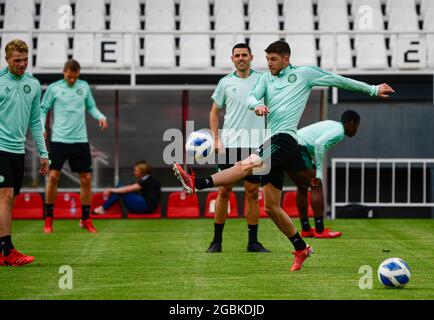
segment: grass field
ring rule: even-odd
[[[223,253],[209,255],[205,251],[212,237],[213,221],[206,219],[193,220],[117,220],[95,221],[100,233],[89,234],[78,228],[77,221],[55,221],[55,234],[43,234],[41,221],[15,221],[13,226],[14,242],[18,249],[37,258],[33,264],[20,268],[0,267],[0,299],[245,299],[434,299],[434,220],[347,220],[327,221],[327,225],[343,232],[343,237],[339,239],[309,239],[309,243],[314,247],[315,253],[306,263],[304,269],[296,274],[288,272],[293,258],[289,253],[292,248],[289,242],[268,219],[261,220],[259,232],[260,241],[273,253],[246,253],[247,236],[245,220],[239,219],[229,220],[225,227],[223,247]],[[390,257],[400,257],[407,261],[412,269],[412,279],[405,289],[386,289],[377,281],[376,270],[381,261]],[[73,271],[73,290],[63,290],[59,288],[59,268],[63,265],[70,265]],[[359,268],[363,265],[370,265],[373,269],[373,288],[364,290],[359,289]]]

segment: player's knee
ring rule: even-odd
[[[0,194],[0,198],[1,198],[3,203],[8,203],[8,204],[12,203],[14,196],[14,192],[12,188],[2,188],[4,189],[0,189],[1,190]]]
[[[246,194],[247,200],[254,201],[258,200],[258,193],[259,195],[258,188],[256,187],[249,187],[251,188],[246,188]]]
[[[225,200],[229,199],[232,188],[226,186],[222,186],[224,187],[219,188],[219,194],[218,194],[220,199],[224,199]]]
[[[81,175],[80,178],[81,185],[85,187],[90,187],[91,183],[91,175],[89,174],[83,174],[85,175]]]
[[[57,184],[60,178],[60,172],[56,171],[51,171],[49,174],[48,181],[49,179],[49,183],[56,184]]]

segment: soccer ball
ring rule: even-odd
[[[188,155],[192,157],[197,160],[204,160],[208,158],[213,154],[214,148],[214,140],[212,136],[208,131],[204,130],[198,130],[200,131],[195,131],[190,134],[187,138],[185,147]]]
[[[403,287],[409,282],[411,275],[411,270],[406,262],[399,258],[390,258],[383,261],[380,265],[378,269],[378,277],[380,282],[387,287],[394,288],[398,288]]]

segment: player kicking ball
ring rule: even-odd
[[[317,67],[304,66],[300,67],[290,65],[290,57],[291,51],[287,42],[277,41],[269,45],[265,50],[269,72],[262,73],[247,100],[247,107],[259,116],[268,115],[268,127],[270,131],[270,138],[257,150],[257,154],[253,154],[229,168],[204,178],[196,178],[185,172],[179,164],[174,163],[173,168],[187,193],[191,194],[199,190],[235,183],[260,168],[266,172],[261,178],[265,199],[265,210],[281,232],[290,240],[294,248],[294,260],[290,271],[297,271],[301,269],[304,262],[314,250],[301,237],[292,221],[280,205],[284,176],[284,171],[288,170],[288,165],[292,165],[297,153],[297,127],[313,86],[331,86],[386,98],[394,90],[386,84],[374,86],[330,73]]]
[[[42,123],[45,123],[49,110],[53,108],[54,117],[50,147],[50,167],[45,196],[45,212],[44,233],[53,233],[53,213],[60,173],[66,160],[68,160],[71,170],[79,174],[80,182],[80,198],[82,205],[82,217],[79,223],[80,227],[92,233],[98,232],[90,219],[91,195],[91,183],[92,159],[87,134],[85,118],[87,112],[97,120],[102,130],[107,128],[107,119],[98,109],[87,81],[79,80],[80,66],[76,60],[72,59],[66,62],[64,66],[64,78],[50,85],[45,92],[42,103]]]
[[[0,266],[21,266],[34,262],[34,257],[23,254],[16,250],[13,244],[11,234],[11,213],[15,197],[19,194],[22,185],[24,173],[24,161],[26,134],[29,127],[36,143],[40,156],[40,173],[46,175],[48,171],[48,153],[46,149],[40,117],[40,109],[41,87],[37,79],[25,72],[28,64],[28,46],[24,41],[16,39],[6,44],[5,49],[5,54],[8,67],[0,71],[0,195]]]
[[[300,129],[297,133],[299,146],[298,147],[296,158],[293,162],[293,166],[289,172],[289,175],[297,187],[296,202],[302,228],[301,237],[330,238],[335,238],[341,236],[342,232],[333,231],[328,228],[324,228],[324,198],[322,184],[323,161],[325,152],[343,140],[345,136],[352,137],[356,135],[360,122],[360,117],[358,113],[352,110],[347,110],[342,114],[340,122],[331,120],[321,121]],[[308,193],[309,187],[311,192],[311,204],[314,214],[315,228],[312,228],[309,223],[308,212]]]

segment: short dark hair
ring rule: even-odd
[[[272,43],[265,49],[265,52],[270,54],[271,53],[276,53],[282,56],[288,55],[289,57],[291,54],[291,50],[289,45],[287,42],[279,40]]]
[[[73,72],[77,72],[81,70],[81,67],[79,63],[74,59],[70,59],[65,63],[64,67],[64,71],[66,71],[68,70]]]
[[[243,43],[239,43],[235,45],[232,49],[232,55],[234,52],[234,50],[240,48],[240,49],[244,48],[248,50],[250,55],[251,53],[251,49],[247,44]]]
[[[358,123],[359,121],[360,123],[360,115],[356,112],[352,110],[347,110],[342,114],[341,118],[341,122],[345,124],[353,121]]]

